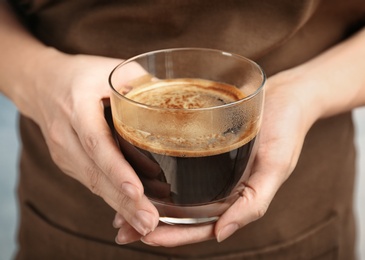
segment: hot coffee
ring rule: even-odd
[[[180,48],[153,51],[135,56],[119,64],[110,74],[109,81],[112,90],[111,105],[118,143],[123,154],[138,175],[144,187],[145,193],[156,207],[163,222],[173,224],[187,224],[208,223],[217,220],[238,198],[249,175],[254,156],[254,143],[261,124],[264,91],[265,75],[261,68],[254,62],[242,56],[218,50],[195,48]]]
[[[152,80],[135,87],[124,96],[136,103],[143,110],[147,105],[151,113],[138,113],[138,109],[129,112],[125,110],[124,117],[113,117],[118,139],[122,152],[139,176],[144,186],[146,195],[153,200],[174,205],[190,206],[204,204],[220,200],[229,196],[241,178],[247,166],[260,122],[250,116],[256,114],[249,111],[242,111],[242,107],[233,106],[235,103],[245,98],[244,94],[234,86],[201,79],[170,79],[166,80]],[[254,103],[250,109],[256,109]],[[123,108],[128,111],[128,105]],[[222,111],[214,111],[218,108]],[[222,105],[227,108],[221,109]]]

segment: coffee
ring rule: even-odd
[[[244,94],[234,86],[201,79],[180,79],[152,80],[132,88],[131,92],[125,93],[125,97],[138,103],[137,107],[151,111],[150,113],[139,113],[136,108],[128,114],[128,106],[124,107],[124,117],[113,117],[118,140],[122,152],[139,176],[144,186],[146,195],[152,199],[175,205],[195,205],[208,203],[225,198],[230,195],[241,178],[247,166],[258,129],[259,122],[249,116],[255,114],[233,105],[246,97]],[[250,109],[256,109],[254,103]],[[220,107],[219,111],[214,108]]]

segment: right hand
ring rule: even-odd
[[[24,86],[22,95],[16,102],[19,109],[22,113],[35,121],[41,129],[53,160],[63,172],[82,183],[94,193],[103,198],[130,226],[134,232],[125,232],[124,241],[133,241],[155,229],[158,223],[158,212],[144,194],[143,187],[139,179],[132,168],[117,147],[104,117],[103,101],[109,98],[110,89],[108,85],[108,76],[111,71],[121,60],[95,56],[83,55],[67,55],[52,49],[48,49],[41,55],[37,56],[37,66],[32,69],[33,77],[28,86]],[[132,67],[125,77],[138,73],[138,67]]]
[[[257,140],[257,151],[251,172],[247,180],[241,183],[244,189],[239,197],[215,223],[204,225],[161,225],[140,240],[145,243],[154,246],[175,247],[210,240],[216,238],[219,243],[250,223],[264,216],[275,194],[291,174],[296,166],[305,137],[313,123],[319,119],[322,113],[321,106],[317,105],[308,106],[308,104],[318,104],[318,100],[322,87],[317,85],[308,86],[308,79],[304,73],[288,70],[277,74],[269,78],[266,85],[265,105],[260,136]],[[118,233],[121,237],[118,241],[122,240],[124,231],[129,229],[126,222],[119,221],[119,226],[123,231]]]

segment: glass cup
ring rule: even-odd
[[[112,89],[111,100],[111,107],[116,139],[122,153],[138,175],[144,187],[145,194],[157,208],[160,216],[160,221],[170,224],[198,224],[216,221],[241,194],[248,176],[255,152],[254,145],[261,123],[264,95],[265,73],[256,63],[244,57],[218,50],[195,48],[181,48],[154,51],[136,56],[121,63],[110,73],[109,82]]]

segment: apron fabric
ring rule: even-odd
[[[53,163],[39,127],[28,118],[20,115],[20,130],[22,145],[18,191],[21,217],[18,236],[19,248],[16,259],[218,259],[354,259],[355,229],[353,210],[353,195],[355,172],[355,162],[354,131],[351,113],[345,113],[316,122],[307,135],[297,166],[291,176],[279,190],[264,217],[246,226],[220,244],[213,240],[200,243],[172,248],[152,247],[139,242],[121,246],[113,242],[117,231],[111,226],[115,213],[105,202],[75,180],[66,175]],[[362,0],[306,1],[204,0],[122,0],[118,1],[84,0],[75,1],[57,0],[12,0],[13,5],[35,35],[46,44],[68,53],[80,53],[121,58],[125,59],[140,53],[157,49],[176,47],[199,47],[219,49],[244,55],[258,62],[269,76],[307,61],[342,40],[364,24],[365,6]]]

